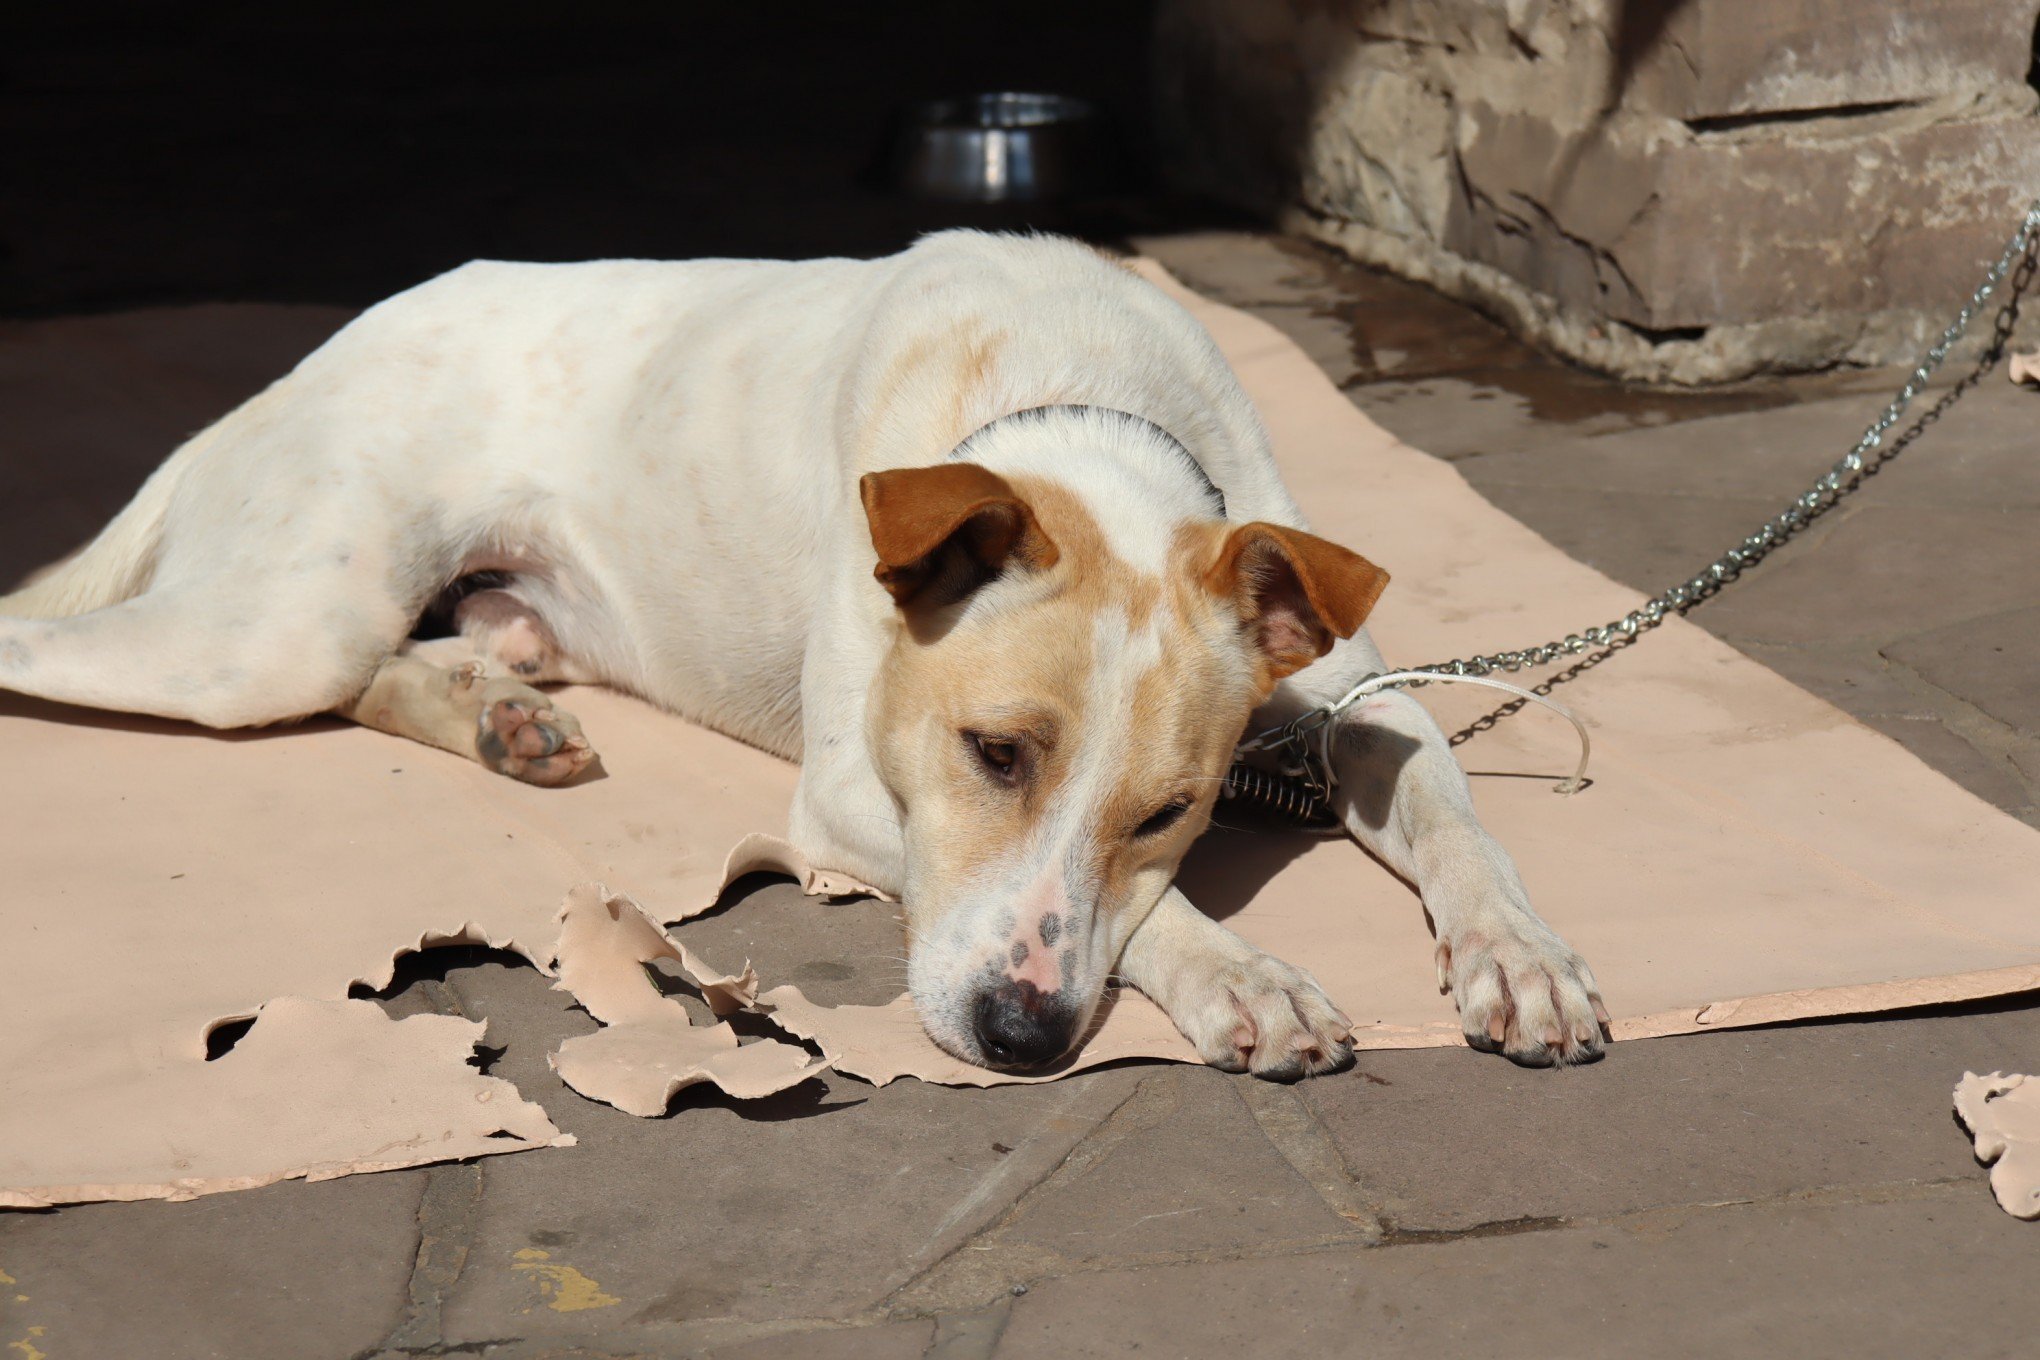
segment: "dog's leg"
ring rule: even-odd
[[[1351,1021],[1339,1011],[1309,974],[1257,949],[1198,910],[1173,885],[1128,939],[1118,967],[1122,975],[1165,1010],[1207,1063],[1229,1071],[1246,1071],[1271,1080],[1288,1080],[1342,1069],[1352,1063]]]
[[[556,785],[574,777],[596,757],[574,717],[554,706],[548,696],[519,679],[487,676],[481,660],[467,660],[452,666],[436,664],[430,643],[384,660],[361,695],[338,709],[340,715],[372,728],[478,760],[490,769],[533,784]],[[458,649],[462,640],[448,639]]]
[[[594,759],[576,723],[523,680],[483,678],[479,663],[453,669],[416,654],[391,656],[392,638],[409,625],[401,608],[309,600],[288,607],[249,591],[157,589],[118,604],[61,620],[0,618],[0,687],[56,701],[192,721],[218,728],[258,726],[333,711],[378,728],[479,759],[492,768],[535,783],[559,783]]]
[[[1588,964],[1534,912],[1514,863],[1476,817],[1468,782],[1435,720],[1408,694],[1382,691],[1345,710],[1334,731],[1337,810],[1345,827],[1364,847],[1417,887],[1436,931],[1439,985],[1456,1000],[1468,1044],[1534,1067],[1598,1059],[1607,1015]],[[1386,668],[1363,632],[1284,684],[1256,722],[1281,722],[1307,707],[1341,695],[1362,676]]]
[[[219,728],[247,727],[286,721],[330,710],[358,692],[377,659],[389,652],[408,626],[400,611],[376,603],[310,598],[295,601],[266,598],[258,586],[203,582],[171,588],[162,586],[116,604],[67,618],[0,618],[0,688],[60,702],[179,719]]]

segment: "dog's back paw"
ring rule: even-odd
[[[554,706],[547,695],[519,681],[499,679],[485,682],[476,742],[476,755],[488,768],[532,784],[551,786],[567,782],[595,761],[596,755],[574,716]]]

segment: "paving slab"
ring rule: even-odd
[[[1162,1066],[1143,1075],[1138,1090],[1048,1178],[1020,1199],[1005,1216],[886,1302],[892,1314],[938,1314],[951,1321],[955,1344],[1002,1325],[993,1313],[1033,1281],[1110,1265],[1294,1253],[1333,1244],[1372,1242],[1381,1236],[1379,1220],[1316,1120],[1289,1089],[1203,1068]]]
[[[1676,1211],[1561,1229],[1264,1259],[1080,1274],[1041,1284],[1014,1302],[994,1354],[1002,1360],[1123,1356],[1428,1357],[1494,1354],[1581,1357],[1846,1357],[1857,1360],[1949,1354],[2003,1360],[2034,1354],[2031,1231],[1962,1188],[1934,1187],[1875,1203],[1797,1203]]]
[[[12,1360],[105,1357],[111,1360],[243,1360],[255,1357],[343,1357],[367,1352],[385,1335],[400,1314],[418,1245],[418,1209],[426,1172],[407,1170],[310,1184],[291,1182],[180,1203],[160,1201],[82,1205],[51,1212],[0,1214],[0,1353]]]
[[[1666,1205],[1757,1198],[1830,1187],[1967,1179],[1983,1194],[1983,1175],[1950,1115],[1950,1092],[1964,1070],[2017,1069],[2040,1050],[2040,1009],[2008,1005],[1920,1018],[1812,1024],[1616,1044],[1597,1065],[1558,1071],[1521,1070],[1469,1050],[1388,1051],[1361,1055],[1360,1074],[1306,1083],[1297,1090],[1326,1125],[1359,1183],[1376,1200],[1391,1230],[1458,1231],[1528,1219],[1610,1215]]]
[[[1510,483],[1645,491],[1670,487],[1696,495],[1758,495],[1783,503],[1847,453],[1889,400],[1900,375],[1882,372],[1736,387],[1708,395],[1606,389],[1585,375],[1552,376],[1618,404],[1666,413],[1666,418],[1625,427],[1608,421],[1549,420],[1527,404],[1503,405],[1479,418],[1486,423],[1513,410],[1522,424],[1520,444],[1470,440],[1456,429],[1463,415],[1440,389],[1429,403],[1395,399],[1395,389],[1387,386],[1351,394],[1388,428],[1424,448],[1429,438],[1478,485]],[[2040,395],[1992,376],[1851,498],[1856,503],[1973,509],[2040,508],[2040,468],[2024,452],[2040,408]],[[1739,401],[1761,409],[1708,412],[1708,404]],[[1900,431],[1939,394],[1936,388],[1901,421]],[[1462,371],[1457,380],[1474,388],[1486,384]]]
[[[1564,537],[1558,544],[1567,554],[1635,587],[1640,597],[1691,577],[1779,509],[1780,502],[1750,497],[1690,495],[1675,492],[1564,488],[1533,484],[1497,483],[1480,487],[1483,496],[1515,518]],[[1838,515],[1811,526],[1789,550],[1798,553],[1814,551],[1843,527]],[[1782,554],[1752,572],[1749,581],[1785,562]]]
[[[1036,1247],[1072,1261],[1166,1253],[1276,1249],[1284,1244],[1307,1245],[1354,1232],[1354,1227],[1334,1213],[1267,1139],[1238,1092],[1235,1079],[1211,1069],[1163,1069],[1144,1078],[1139,1096],[1122,1111],[1129,1125],[1115,1143],[1066,1175],[1060,1175],[1018,1207],[1009,1222],[979,1242]]]
[[[1903,664],[1929,683],[1958,695],[2004,725],[2029,733],[2040,731],[2040,630],[2040,607],[2028,607],[1956,622],[1886,644],[1881,652],[1889,660]],[[2040,542],[2026,545],[2029,554],[2040,558]]]
[[[443,1345],[571,1339],[621,1348],[704,1344],[758,1323],[856,1318],[1003,1211],[1132,1092],[1136,1070],[1106,1070],[1039,1087],[957,1091],[906,1080],[880,1089],[832,1073],[762,1101],[734,1101],[701,1086],[681,1093],[667,1119],[639,1120],[573,1094],[546,1068],[545,1057],[567,1035],[593,1030],[592,1020],[527,967],[491,960],[454,969],[447,980],[465,1013],[489,1016],[493,1066],[582,1141],[563,1156],[526,1155],[481,1168],[483,1191],[469,1226],[466,1264],[442,1303]],[[722,922],[723,944],[747,932],[763,953],[784,933],[798,934],[798,913],[859,910],[814,902],[782,882],[752,891],[731,909],[741,927]],[[863,1000],[892,996],[893,982],[876,972],[869,981],[820,979]],[[816,942],[804,937],[785,958],[812,958]]]
[[[904,1322],[849,1328],[816,1329],[781,1333],[716,1347],[705,1353],[707,1360],[779,1360],[794,1355],[803,1360],[921,1360],[933,1342],[937,1325],[930,1319]]]
[[[2040,591],[2040,510],[1868,505],[1839,510],[1835,527],[1805,546],[1791,545],[1693,615],[1706,628],[1732,640],[1794,642],[1897,638],[2027,606]],[[2040,645],[2040,639],[2014,636],[2021,645]]]
[[[1937,700],[1945,698],[1916,683],[1917,677],[1906,667],[1894,665],[1869,642],[1767,644],[1742,639],[1737,648],[1815,694],[1865,722],[1878,715],[1896,718],[1935,718]]]

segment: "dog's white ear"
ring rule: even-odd
[[[1209,590],[1232,599],[1266,659],[1271,682],[1303,668],[1329,650],[1334,637],[1349,637],[1361,627],[1389,580],[1388,572],[1345,548],[1307,532],[1256,521],[1230,531],[1205,579]]]
[[[1060,553],[1041,528],[1032,509],[1003,478],[976,464],[959,462],[865,474],[860,483],[860,492],[878,561],[874,574],[899,603],[946,604],[963,597],[1012,564],[1039,570],[1054,565]]]

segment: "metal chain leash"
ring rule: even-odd
[[[1668,614],[1683,613],[1710,598],[1841,501],[1909,446],[1999,363],[2011,337],[2023,293],[2040,267],[2040,200],[2027,210],[2003,254],[1989,269],[1967,303],[1923,357],[1888,406],[1840,461],[1776,516],[1694,576],[1659,593],[1618,620],[1532,647],[1407,668],[1413,671],[1458,675],[1488,675],[1498,670],[1512,672],[1635,637],[1661,623]],[[1975,365],[1890,445],[1879,449],[1884,435],[1911,405],[2009,273],[2013,284],[1995,319],[1992,338]]]
[[[1291,785],[1272,797],[1266,773],[1237,760],[1227,782],[1228,794],[1267,804],[1308,825],[1334,822],[1329,800],[1334,778],[1324,751],[1311,740],[1343,709],[1381,688],[1418,686],[1436,681],[1475,679],[1540,666],[1593,649],[1627,644],[1662,623],[1668,615],[1683,614],[1711,598],[1853,492],[1907,448],[1998,365],[2010,344],[2022,297],[2040,268],[2040,199],[2025,211],[2015,233],[1960,311],[1921,358],[1895,396],[1844,457],[1775,516],[1693,576],[1660,592],[1621,618],[1534,646],[1406,668],[1388,675],[1368,676],[1341,698],[1240,743],[1240,752],[1278,751],[1283,775]],[[1883,437],[1903,416],[2009,275],[2010,286],[1994,317],[1992,335],[1975,365],[1887,445]],[[1523,690],[1523,697],[1547,702]],[[1579,775],[1567,783],[1579,787]]]

